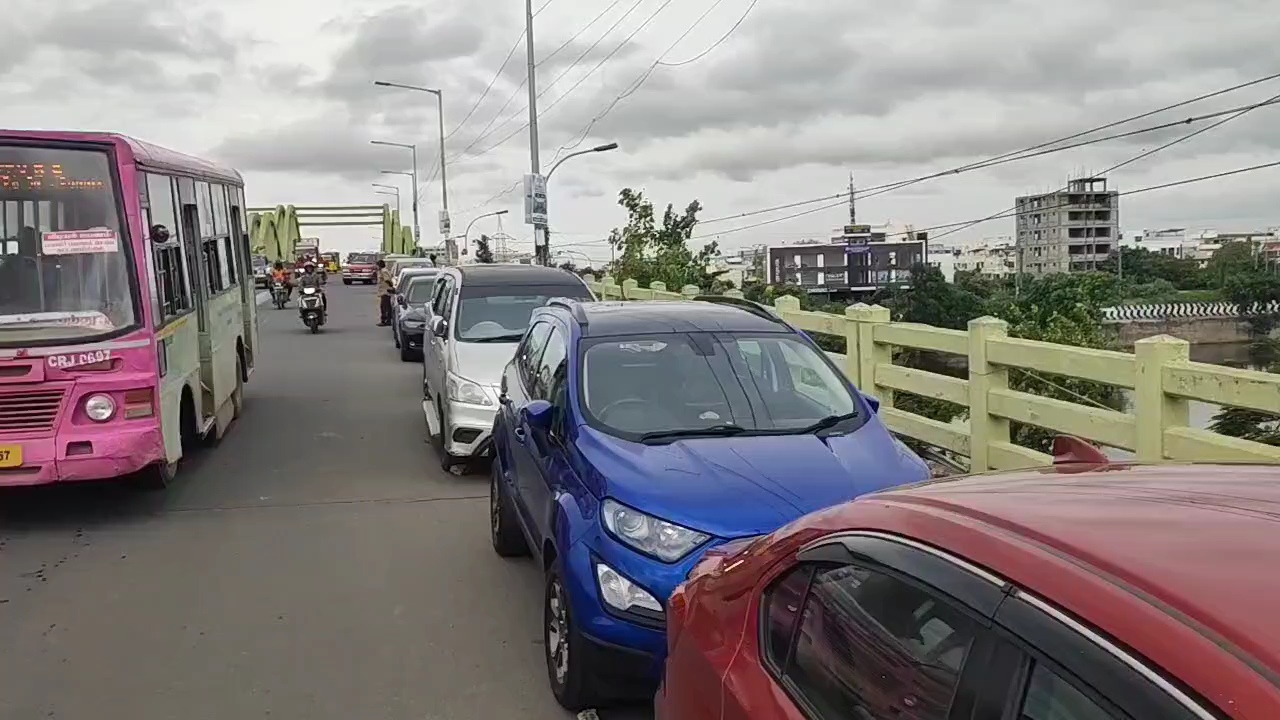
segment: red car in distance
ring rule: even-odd
[[[342,268],[342,277],[344,285],[350,285],[357,282],[368,285],[372,285],[377,281],[378,271],[376,264],[381,257],[380,253],[354,253],[349,255]]]
[[[1280,467],[1107,464],[1101,455],[1061,441],[1054,452],[1065,463],[1049,468],[944,479],[868,496],[803,518],[767,537],[733,543],[706,556],[668,602],[668,659],[654,709],[659,720],[1280,720]]]

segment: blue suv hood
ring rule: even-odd
[[[625,441],[582,426],[579,445],[601,476],[603,494],[657,517],[723,538],[742,537],[770,532],[800,516],[868,493],[930,478],[929,468],[913,453],[893,439],[881,423],[874,418],[853,434],[823,438],[812,434],[802,435],[688,439],[665,445],[646,445]]]

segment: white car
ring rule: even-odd
[[[492,429],[499,402],[499,386],[504,367],[514,355],[528,327],[532,311],[554,297],[595,300],[582,278],[563,269],[517,264],[479,264],[442,268],[432,293],[424,342],[423,408],[432,440],[436,442],[442,467],[447,470],[470,459],[490,456]]]

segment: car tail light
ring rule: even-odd
[[[124,395],[124,419],[136,419],[154,416],[154,394],[152,388],[144,388],[126,391]]]

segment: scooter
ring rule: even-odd
[[[323,301],[319,289],[312,287],[307,287],[300,290],[299,305],[301,318],[305,325],[311,330],[312,334],[318,333],[320,326],[324,325],[327,319]]]
[[[277,309],[283,309],[287,303],[289,298],[289,290],[282,281],[273,281],[272,294],[274,303]]]

